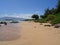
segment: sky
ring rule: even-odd
[[[0,0],[0,17],[12,17],[25,18],[31,18],[32,15],[35,14],[41,15],[44,14],[44,10],[49,7],[50,9],[56,7],[57,1],[58,0]]]

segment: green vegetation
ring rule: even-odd
[[[32,17],[33,19],[38,20],[39,18],[40,17],[36,14],[33,14]]]
[[[57,7],[55,8],[50,9],[48,8],[46,9],[44,15],[41,15],[40,18],[40,20],[37,14],[35,16],[35,14],[31,17],[34,18],[36,22],[44,23],[48,22],[52,24],[53,25],[60,23],[60,0],[58,0]]]
[[[56,13],[56,18],[51,21],[52,26],[53,25],[59,23],[60,23],[60,13],[58,13],[57,15]]]

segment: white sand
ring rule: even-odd
[[[21,33],[21,37],[15,40],[9,41],[0,41],[0,45],[60,45],[60,29],[56,29],[52,27],[47,27],[43,26],[46,24],[40,25],[39,23],[29,22],[21,22],[20,25],[21,29],[20,27],[21,30],[20,35]]]

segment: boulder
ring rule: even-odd
[[[60,26],[60,24],[56,24],[55,23],[54,28],[59,28]]]

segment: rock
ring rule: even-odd
[[[0,26],[1,28],[1,24]]]
[[[0,22],[1,25],[7,25],[7,22]]]
[[[51,27],[51,25],[43,25],[46,26]]]
[[[59,28],[60,26],[60,24],[56,24],[55,23],[54,28]]]
[[[6,24],[8,23],[4,22],[5,25],[8,25]]]

